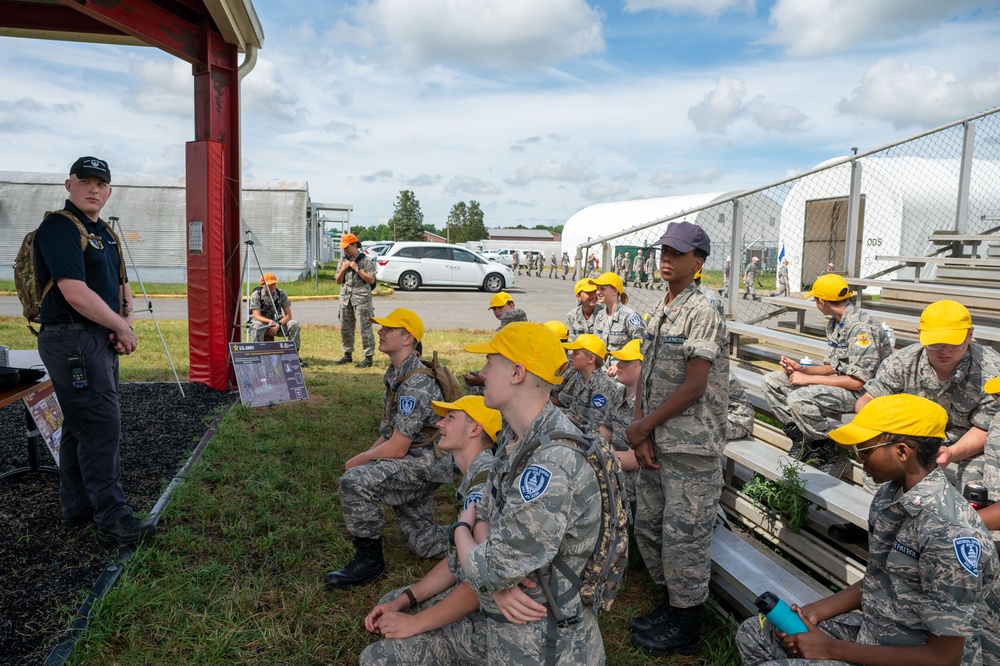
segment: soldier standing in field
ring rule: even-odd
[[[335,366],[352,362],[355,339],[355,326],[360,327],[364,355],[364,359],[355,364],[356,368],[372,367],[375,348],[373,329],[370,320],[374,315],[372,296],[372,290],[375,283],[375,263],[361,249],[361,243],[356,235],[347,232],[341,239],[340,247],[344,253],[344,257],[335,276],[336,283],[341,285],[340,297],[340,311],[343,357],[335,362]]]
[[[742,297],[745,301],[748,295],[755,301],[760,300],[756,293],[756,288],[758,285],[763,286],[760,282],[759,275],[760,269],[758,257],[753,257],[750,263],[747,267],[744,274],[745,291]]]

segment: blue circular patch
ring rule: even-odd
[[[596,394],[598,395],[594,395],[591,401],[592,406],[599,409],[603,408],[607,403],[606,397],[600,394]]]
[[[642,321],[641,317],[637,314],[632,314],[627,320],[627,325],[634,327],[639,327],[642,325]]]

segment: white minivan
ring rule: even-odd
[[[397,242],[376,260],[376,278],[384,282],[395,283],[402,291],[413,291],[422,286],[462,286],[475,287],[493,293],[513,287],[514,277],[509,266],[488,261],[477,254],[463,247],[451,244],[427,242]]]

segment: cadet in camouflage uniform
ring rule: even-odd
[[[953,462],[958,464],[958,489],[962,489],[966,483],[981,481],[983,474],[983,450],[990,423],[1000,409],[1000,404],[982,389],[987,380],[1000,375],[1000,354],[974,342],[971,316],[964,306],[954,301],[942,300],[927,306],[920,317],[920,345],[910,345],[890,356],[881,366],[876,376],[865,384],[866,394],[857,402],[858,409],[871,398],[896,393],[906,393],[923,396],[939,404],[947,410],[949,418],[945,444],[938,458],[938,463],[943,466]]]
[[[995,586],[998,567],[997,553],[979,516],[949,483],[934,461],[947,427],[948,415],[942,407],[922,397],[900,393],[870,400],[849,424],[830,432],[830,437],[844,446],[853,446],[868,476],[882,485],[872,501],[869,517],[869,557],[864,579],[844,590],[801,608],[809,631],[791,636],[777,636],[770,622],[762,623],[755,617],[743,622],[736,641],[746,666],[764,663],[780,665],[882,663],[962,664],[967,666],[982,663],[980,643],[987,596]]]
[[[510,323],[518,321],[528,321],[527,316],[523,309],[516,308],[513,299],[507,292],[502,291],[495,294],[491,299],[488,308],[501,323],[497,330]]]
[[[563,347],[571,352],[569,364],[575,375],[573,385],[565,392],[560,392],[555,400],[556,406],[562,407],[573,423],[585,434],[595,436],[599,435],[599,426],[605,419],[604,415],[609,409],[609,400],[615,389],[615,382],[601,370],[607,353],[606,345],[597,336],[590,334],[579,335],[573,342],[563,343]]]
[[[385,571],[381,537],[385,522],[384,503],[392,506],[401,532],[410,550],[420,557],[440,557],[448,548],[448,528],[435,525],[433,520],[434,494],[440,484],[452,482],[452,460],[449,454],[439,452],[434,444],[437,419],[431,402],[443,398],[437,382],[429,375],[414,350],[424,332],[423,323],[417,314],[399,307],[384,318],[372,318],[371,322],[379,324],[379,349],[389,356],[390,366],[383,377],[386,389],[379,438],[372,447],[348,460],[339,483],[340,501],[346,527],[354,539],[356,552],[354,560],[341,569],[327,574],[326,581],[329,587],[344,588],[369,582]]]
[[[498,332],[489,343],[465,345],[466,352],[488,354],[482,373],[486,380],[486,403],[500,410],[507,424],[498,441],[497,457],[483,502],[464,511],[455,529],[454,542],[468,582],[479,595],[482,612],[487,618],[488,663],[525,665],[551,663],[574,665],[605,664],[604,646],[593,608],[585,607],[566,577],[554,570],[550,579],[552,594],[568,626],[558,627],[534,572],[547,567],[559,556],[572,571],[581,571],[595,548],[603,514],[597,477],[585,458],[572,447],[556,445],[540,446],[514,469],[510,466],[524,447],[557,430],[581,435],[562,412],[548,402],[549,386],[559,382],[566,353],[552,332],[540,324],[515,323]],[[534,583],[533,587],[519,585],[527,577]]]
[[[464,573],[453,550],[446,559],[442,560],[416,584],[387,593],[365,620],[367,630],[386,637],[367,647],[359,658],[362,666],[397,664],[486,664],[486,618],[478,612],[479,601],[477,595],[464,580]],[[465,396],[452,403],[433,401],[434,411],[443,418],[437,423],[441,434],[439,448],[451,454],[463,476],[456,492],[457,512],[482,500],[488,474],[493,464],[492,450],[502,425],[500,412],[484,406],[483,397]],[[457,616],[461,619],[442,624],[443,619]],[[432,613],[423,613],[433,607]]]
[[[788,270],[789,260],[786,258],[782,260],[777,272],[777,290],[775,293],[776,296],[781,296],[788,297],[790,293],[789,277]]]
[[[352,362],[355,342],[355,325],[360,327],[364,355],[364,359],[356,363],[356,367],[372,367],[375,348],[374,335],[370,320],[374,315],[372,299],[372,288],[375,282],[376,265],[361,249],[361,244],[356,235],[348,233],[342,237],[340,247],[345,253],[335,277],[336,283],[341,285],[340,296],[340,314],[343,357],[334,363],[340,365]]]
[[[567,313],[566,323],[570,342],[578,336],[584,333],[594,333],[598,315],[604,310],[604,305],[598,302],[596,291],[597,287],[590,279],[584,278],[576,282],[574,290],[579,304],[572,310]]]
[[[604,414],[604,421],[600,425],[600,433],[611,444],[622,467],[625,478],[626,495],[630,508],[630,516],[634,516],[636,497],[636,483],[639,469],[625,433],[627,427],[635,418],[635,396],[642,370],[643,357],[640,340],[631,340],[623,349],[611,353],[618,361],[618,371],[615,378],[616,387],[609,399],[609,407]]]
[[[561,259],[562,279],[565,281],[570,268],[571,261],[567,251],[563,251]]]
[[[275,335],[282,331],[286,339],[294,342],[297,352],[300,346],[300,326],[298,321],[292,319],[291,302],[287,294],[276,286],[278,281],[273,273],[265,273],[261,279],[261,286],[251,292],[248,307],[251,313],[250,330],[254,342],[273,340]],[[307,366],[305,362],[300,361],[300,365]],[[268,293],[264,293],[265,283]]]
[[[645,358],[637,396],[635,420],[625,430],[641,469],[638,480],[635,537],[652,580],[666,587],[665,601],[650,614],[632,620],[632,642],[645,652],[659,656],[676,653],[695,655],[701,648],[701,607],[708,598],[712,533],[723,483],[721,457],[725,442],[728,399],[728,337],[726,325],[714,307],[693,282],[710,251],[710,240],[702,227],[688,222],[670,223],[657,245],[661,245],[661,275],[669,285],[667,296],[651,315],[642,351]]]
[[[647,289],[653,289],[654,285],[654,280],[656,272],[656,268],[655,249],[650,248],[648,257],[645,262],[645,273],[647,277]],[[656,286],[662,289],[662,283]]]
[[[552,252],[550,257],[549,274],[549,279],[552,279],[554,274],[558,268],[558,261],[555,252]]]
[[[516,270],[518,275],[521,275],[520,263],[519,258],[519,253],[515,250],[511,256],[512,267],[512,271]]]
[[[637,252],[635,257],[632,262],[633,279],[632,279],[634,286],[640,286],[640,282],[645,280],[645,275],[644,277],[645,262],[641,248]]]
[[[750,436],[753,432],[755,413],[742,385],[731,372],[729,378],[729,399],[727,415],[727,440],[734,440]]]
[[[758,257],[752,257],[751,263],[747,267],[744,274],[745,291],[742,297],[745,300],[749,294],[754,301],[760,300],[756,293],[756,288],[760,281],[759,276],[760,269]]]
[[[618,351],[631,339],[642,339],[646,332],[645,325],[640,315],[633,309],[627,306],[628,296],[625,292],[620,277],[612,272],[607,272],[591,282],[597,288],[598,296],[605,308],[597,314],[593,333],[604,341],[609,351]],[[613,375],[612,368],[608,368],[609,372]]]
[[[854,410],[855,404],[863,392],[865,383],[874,377],[880,365],[891,353],[891,345],[881,323],[868,313],[853,305],[849,300],[853,295],[845,279],[836,273],[827,273],[816,279],[812,289],[804,297],[814,297],[817,309],[828,317],[826,333],[830,350],[821,366],[802,366],[796,360],[781,356],[780,363],[783,369],[764,375],[762,388],[767,402],[775,416],[783,422],[785,432],[792,441],[791,457],[809,462],[818,459],[820,469],[838,479],[850,463],[834,443],[827,438],[827,432],[840,425],[839,417]]]

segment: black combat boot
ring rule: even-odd
[[[343,365],[351,363],[353,359],[351,353],[344,353],[342,358],[334,362],[334,365]]]
[[[804,437],[802,432],[794,422],[790,422],[783,427],[784,434],[790,439],[792,444],[788,455],[795,460],[801,460],[803,452],[803,447]]]
[[[354,559],[339,570],[330,572],[326,576],[325,581],[327,586],[334,589],[346,589],[373,581],[383,575],[385,571],[385,564],[383,556],[381,537],[372,539],[356,537],[354,541],[356,552]]]
[[[662,624],[671,617],[672,608],[670,604],[669,591],[665,586],[664,591],[664,601],[650,612],[646,615],[637,617],[632,619],[629,624],[631,629],[635,632],[648,632],[649,630]]]
[[[366,356],[362,362],[355,363],[355,367],[360,368],[365,368],[372,367],[373,363],[373,358],[370,356]]]
[[[701,604],[687,608],[674,608],[666,621],[646,632],[633,632],[631,642],[643,652],[655,656],[665,656],[673,654],[692,656],[698,654],[702,648],[700,637],[701,629]]]

